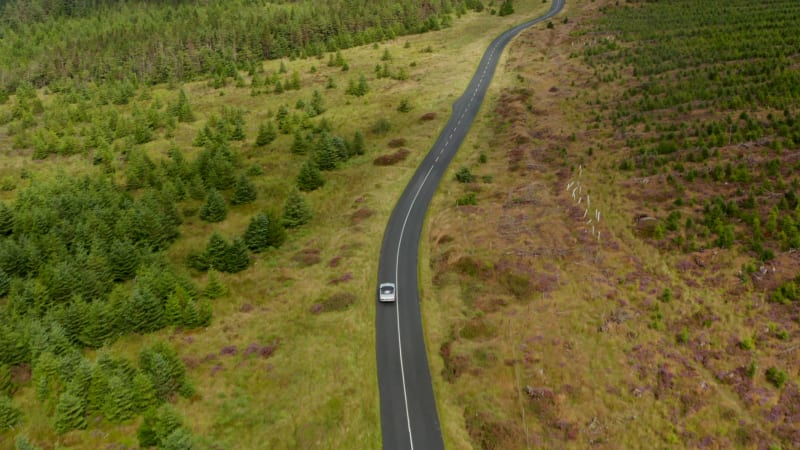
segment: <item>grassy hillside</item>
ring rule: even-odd
[[[476,448],[793,448],[797,446],[798,336],[796,229],[798,73],[796,2],[759,3],[637,2],[572,2],[558,19],[522,34],[511,47],[504,71],[493,84],[491,112],[476,126],[452,168],[452,178],[435,202],[429,225],[425,314],[432,346],[438,346],[442,360],[434,360],[434,371],[441,376],[437,389],[446,426],[465,426]]]
[[[324,54],[313,58],[262,62],[245,71],[188,82],[148,85],[129,80],[100,83],[80,79],[36,89],[26,82],[0,107],[1,191],[3,228],[1,270],[8,287],[2,294],[4,347],[0,381],[12,400],[1,404],[3,425],[14,425],[0,435],[0,447],[11,448],[23,438],[43,448],[93,448],[140,445],[142,429],[151,429],[162,447],[190,439],[200,448],[376,448],[381,445],[373,343],[375,270],[383,229],[392,205],[445,121],[490,39],[511,25],[546,10],[547,4],[517,1],[515,14],[502,18],[487,11],[466,14],[444,30]],[[321,172],[325,185],[299,194],[314,214],[306,224],[288,228],[285,241],[242,254],[240,240],[260,212],[279,224],[303,166],[312,161],[318,168],[331,161],[335,167]],[[466,443],[464,427],[446,430],[447,442]],[[215,208],[213,188],[222,195],[227,215]],[[119,263],[113,274],[101,270],[109,260]],[[108,280],[100,291],[86,280]],[[87,317],[73,328],[68,317]],[[153,413],[141,405],[165,405]],[[159,358],[173,365],[159,370]],[[116,240],[130,245],[116,250]],[[137,378],[144,388],[132,390]],[[161,393],[159,385],[175,387]],[[157,382],[169,374],[169,384]]]

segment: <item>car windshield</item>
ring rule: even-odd
[[[384,294],[391,294],[394,292],[394,288],[390,286],[387,286],[383,287],[381,292]]]

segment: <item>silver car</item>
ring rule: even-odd
[[[382,302],[392,302],[396,301],[396,288],[394,283],[381,283],[379,286],[379,300]]]

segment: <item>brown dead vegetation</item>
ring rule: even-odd
[[[377,157],[373,160],[373,164],[377,166],[388,166],[393,165],[405,160],[410,154],[410,150],[405,148],[401,148],[393,153],[382,155]]]

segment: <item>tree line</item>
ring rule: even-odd
[[[437,29],[449,23],[451,14],[464,14],[469,9],[483,9],[480,0],[394,1],[342,0],[306,1],[286,3],[273,0],[153,1],[75,0],[14,0],[3,4],[0,46],[0,87],[10,92],[24,79],[39,87],[62,78],[75,78],[95,80],[122,80],[134,73],[138,81],[150,83],[188,80],[207,74],[233,76],[236,69],[245,69],[265,59],[312,56],[403,35]]]

